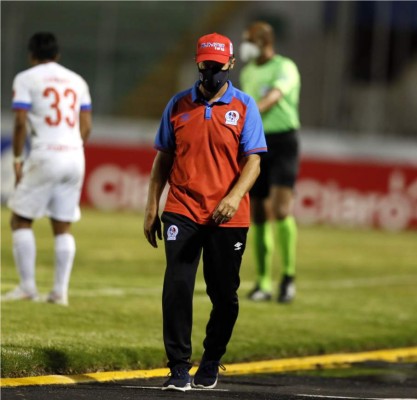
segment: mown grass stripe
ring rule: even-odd
[[[337,354],[284,359],[231,364],[226,365],[225,375],[239,375],[291,371],[308,370],[320,368],[329,368],[352,364],[357,362],[372,361],[384,361],[391,362],[417,360],[417,347],[412,347],[408,348],[403,348],[354,353]],[[5,378],[1,380],[0,387],[33,386],[39,385],[70,384],[92,382],[101,382],[134,379],[163,377],[168,375],[169,370],[166,368],[158,368],[160,369],[125,371],[101,372],[76,375],[55,375],[31,377],[19,378]],[[195,373],[197,367],[192,367],[191,374]]]

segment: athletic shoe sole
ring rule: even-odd
[[[218,380],[217,378],[215,382],[215,383],[209,386],[205,386],[200,384],[195,384],[194,379],[192,382],[192,386],[193,388],[208,389],[212,389],[216,387]]]
[[[165,391],[170,391],[168,390],[175,391],[179,391],[184,392],[190,390],[191,390],[191,385],[189,382],[187,385],[183,387],[179,387],[174,385],[169,385],[165,387],[162,387],[162,390]]]

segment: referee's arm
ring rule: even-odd
[[[272,108],[275,104],[279,102],[283,96],[281,90],[277,88],[273,88],[263,97],[259,100],[258,99],[257,105],[260,112],[261,113],[265,112]]]

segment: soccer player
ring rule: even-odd
[[[57,40],[52,33],[40,32],[30,37],[28,49],[32,67],[16,75],[13,84],[13,96],[12,107],[15,114],[13,140],[14,166],[16,186],[8,204],[12,211],[11,222],[14,260],[21,280],[18,287],[2,296],[2,300],[38,300],[38,294],[35,278],[36,245],[32,225],[33,221],[46,215],[50,218],[55,241],[55,272],[54,285],[46,300],[59,305],[68,305],[68,287],[76,249],[74,238],[70,232],[71,223],[80,219],[79,201],[84,175],[85,166],[83,144],[88,138],[91,128],[91,101],[88,87],[85,81],[77,74],[57,63],[59,55]],[[24,148],[27,130],[27,121],[30,125],[31,149],[28,159],[24,159]]]
[[[282,262],[282,274],[279,290],[278,301],[282,303],[291,302],[295,296],[296,250],[297,230],[296,223],[292,214],[293,192],[299,165],[299,146],[297,132],[300,125],[298,108],[300,85],[300,76],[296,64],[290,59],[275,53],[273,28],[265,22],[255,22],[245,30],[240,50],[241,60],[247,63],[241,72],[240,78],[242,89],[254,98],[261,114],[269,152],[261,159],[261,174],[250,192],[251,200],[255,258],[257,269],[257,279],[255,287],[249,294],[250,299],[256,301],[271,300],[272,283],[271,279],[273,250],[276,245],[280,250]]]
[[[175,95],[166,106],[155,141],[155,146],[158,150],[152,169],[144,225],[145,236],[152,246],[157,247],[156,235],[162,239],[161,223],[158,214],[160,196],[168,180],[170,187],[164,211],[162,216],[166,258],[166,267],[163,291],[163,335],[171,376],[163,385],[163,390],[174,390],[185,391],[191,388],[190,368],[193,294],[197,269],[201,255],[203,259],[203,269],[208,295],[212,303],[212,309],[206,330],[203,358],[191,384],[196,388],[212,388],[216,386],[221,359],[224,354],[238,315],[238,302],[239,272],[250,221],[249,191],[259,173],[260,157],[258,153],[267,151],[260,115],[254,99],[234,87],[228,78],[235,61],[232,44],[227,37],[214,33],[200,37],[197,44],[196,62],[200,77],[193,87]]]

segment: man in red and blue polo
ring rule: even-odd
[[[152,168],[144,226],[145,236],[152,246],[157,247],[157,237],[162,240],[162,230],[159,215],[159,201],[165,185],[169,182],[169,191],[162,218],[167,266],[165,273],[163,292],[163,326],[164,342],[171,374],[162,389],[185,391],[192,387],[211,388],[216,387],[221,358],[226,351],[238,314],[238,300],[237,291],[240,283],[239,272],[250,222],[249,191],[260,172],[260,153],[267,151],[260,113],[253,98],[234,87],[229,79],[229,72],[234,67],[233,45],[227,37],[214,33],[200,37],[197,44],[196,63],[201,77],[193,87],[175,95],[166,106],[155,141],[155,147],[158,151]],[[203,270],[208,294],[213,306],[207,326],[203,357],[198,370],[192,382],[189,374],[191,359],[192,304],[196,273],[201,255],[203,259]]]

